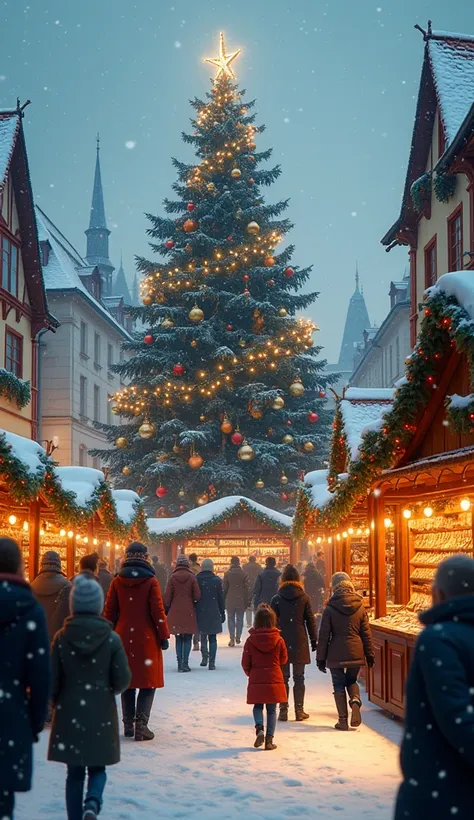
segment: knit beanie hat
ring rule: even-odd
[[[201,571],[208,571],[213,572],[214,570],[214,563],[212,559],[208,558],[207,558],[202,561],[201,566]]]
[[[332,589],[334,590],[338,587],[342,586],[348,590],[354,591],[354,587],[350,577],[347,573],[343,572],[337,572],[332,576],[331,583]]]
[[[75,577],[70,595],[70,608],[73,615],[86,613],[101,615],[104,605],[104,596],[102,588],[98,581],[88,575],[80,574]]]
[[[44,553],[41,559],[41,571],[52,571],[61,572],[61,559],[59,553],[53,550],[49,550]]]
[[[190,568],[189,567],[189,562],[188,557],[184,554],[183,553],[179,555],[177,559],[176,564],[177,567],[182,566]]]
[[[134,558],[140,558],[146,560],[148,553],[147,547],[140,542],[131,542],[127,548],[125,554],[127,559]]]

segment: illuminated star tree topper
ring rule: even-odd
[[[231,66],[231,64],[241,52],[240,48],[234,52],[227,54],[226,49],[224,35],[221,31],[220,36],[220,43],[219,56],[214,58],[205,58],[204,61],[216,66],[218,70],[214,80],[217,80],[223,76],[227,76],[231,79],[235,79],[235,74]]]

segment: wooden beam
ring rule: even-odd
[[[404,604],[408,603],[410,596],[410,578],[409,533],[408,522],[404,517],[402,513],[402,508],[400,505],[396,511],[395,520],[395,604]]]
[[[342,571],[347,573],[349,576],[351,573],[351,555],[350,536],[342,539]]]
[[[35,500],[30,502],[29,511],[29,568],[28,573],[30,582],[34,580],[38,574],[39,570],[40,548],[40,503],[38,497]]]
[[[383,495],[374,498],[374,528],[373,533],[374,537],[373,541],[374,551],[374,575],[375,597],[375,618],[386,616],[386,571],[385,538],[385,505]]]
[[[372,493],[370,493],[367,500],[367,508],[368,524],[370,531],[368,538],[368,549],[369,581],[369,604],[371,608],[374,607],[375,601],[375,591],[374,568],[374,533],[372,527],[372,523],[374,519],[374,497]]]
[[[72,578],[75,573],[75,541],[74,537],[69,537],[68,535],[66,545],[66,573],[68,578]]]

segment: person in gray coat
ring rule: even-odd
[[[227,612],[230,639],[229,646],[234,647],[235,643],[240,644],[243,627],[244,613],[250,601],[248,578],[240,565],[240,559],[236,556],[231,557],[231,564],[230,569],[224,574],[224,589],[225,605]]]
[[[250,555],[247,563],[243,564],[242,568],[248,578],[249,586],[249,590],[252,597],[256,580],[259,574],[262,570],[262,566],[257,561],[255,555]],[[251,628],[253,621],[253,610],[251,601],[246,611],[246,619],[247,627]]]
[[[281,572],[276,567],[276,559],[272,556],[268,556],[265,562],[265,568],[257,577],[253,591],[254,605],[255,610],[262,603],[266,603],[270,605],[273,598],[278,593],[279,583]]]
[[[214,572],[214,564],[211,558],[202,560],[201,570],[196,577],[202,595],[196,604],[196,612],[202,657],[201,666],[205,667],[209,664],[209,670],[215,670],[217,647],[217,634],[222,633],[222,624],[225,620],[225,611],[223,587],[221,579]]]
[[[72,584],[61,570],[61,557],[56,551],[50,550],[42,555],[40,567],[40,572],[30,585],[35,598],[42,606],[45,612],[49,637],[51,641],[58,630],[62,628],[64,620],[60,610],[61,595],[69,596]]]

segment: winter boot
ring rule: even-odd
[[[296,683],[293,690],[295,711],[295,718],[297,722],[300,722],[309,719],[309,715],[304,711],[304,707],[305,685],[300,683]]]
[[[265,740],[264,728],[263,724],[256,724],[255,729],[256,727],[256,739],[254,745],[255,749],[260,747],[264,744]]]
[[[84,811],[82,816],[82,820],[97,820],[99,813],[99,805],[95,799],[90,799],[85,802]]]
[[[182,672],[191,672],[191,669],[188,662],[183,662],[182,668]]]
[[[236,644],[239,645],[241,644],[241,637],[236,637]]]
[[[265,750],[274,750],[278,747],[273,743],[273,736],[271,735],[266,735],[265,740]]]
[[[124,716],[123,720],[124,728],[124,736],[128,738],[134,737],[134,719],[126,718]]]
[[[132,703],[127,695],[122,695],[122,719],[124,727],[124,736],[128,738],[134,738],[134,733],[135,712],[136,708],[134,698]]]
[[[281,703],[279,709],[279,713],[278,720],[282,722],[287,722],[288,720],[288,712],[289,704],[287,703]]]
[[[210,661],[208,667],[210,671],[214,671],[216,670],[216,666],[215,663]]]
[[[209,656],[207,655],[208,654],[202,653],[202,659],[200,665],[201,667],[205,667],[207,666],[209,661]]]
[[[146,741],[154,739],[154,734],[148,727],[148,717],[146,714],[142,713],[137,715],[135,725],[135,741]]]
[[[360,691],[358,684],[354,683],[348,687],[349,700],[349,704],[351,708],[351,719],[350,723],[351,727],[358,727],[362,724],[361,712],[362,700],[361,702]]]
[[[348,730],[348,711],[347,700],[345,691],[343,692],[334,692],[334,698],[337,710],[338,716],[338,721],[334,727],[339,730],[346,731]]]
[[[235,642],[234,638],[230,638],[228,645],[229,647],[233,647],[235,646]]]

